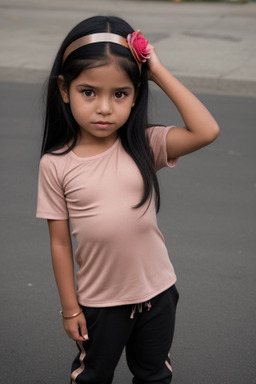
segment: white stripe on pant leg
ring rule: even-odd
[[[78,342],[79,347],[81,351],[79,359],[80,363],[80,367],[76,369],[76,370],[72,372],[71,376],[72,382],[73,380],[74,384],[77,377],[77,376],[83,372],[85,368],[85,365],[83,361],[86,355],[85,348],[84,350],[83,344],[82,342]]]
[[[172,372],[172,368],[168,361],[166,359],[165,363],[166,367]]]

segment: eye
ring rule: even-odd
[[[119,99],[122,99],[126,97],[127,95],[127,93],[123,91],[119,91],[115,93],[115,97]]]
[[[83,90],[82,92],[84,96],[89,97],[87,98],[94,97],[95,96],[94,91],[87,89],[89,90]]]

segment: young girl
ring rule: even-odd
[[[45,126],[39,174],[37,217],[48,219],[53,267],[62,306],[61,312],[66,333],[77,342],[79,353],[72,364],[71,383],[111,383],[120,356],[125,346],[128,365],[134,376],[133,383],[171,383],[172,371],[169,353],[173,337],[176,305],[179,297],[175,284],[176,277],[165,246],[163,237],[157,226],[156,213],[159,208],[159,189],[155,171],[165,166],[174,167],[178,157],[196,150],[210,143],[217,137],[219,130],[217,123],[200,101],[175,79],[160,61],[153,47],[144,38],[140,31],[135,32],[124,20],[114,17],[93,17],[78,24],[68,35],[61,46],[53,66],[49,81]],[[147,113],[148,80],[154,81],[169,97],[179,110],[184,122],[184,127],[147,126]],[[70,228],[77,242],[76,258],[79,268],[75,285]]]

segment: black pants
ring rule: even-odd
[[[144,304],[118,306],[118,307],[95,308],[83,307],[84,312],[87,322],[89,337],[89,341],[78,343],[79,353],[72,364],[71,383],[84,384],[108,384],[112,383],[114,372],[124,348],[126,348],[126,356],[128,365],[130,370],[134,376],[133,380],[133,384],[143,384],[147,383],[156,384],[169,384],[172,379],[172,370],[169,353],[172,342],[174,330],[176,307],[178,301],[179,295],[175,286],[172,287]]]

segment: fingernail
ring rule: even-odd
[[[87,334],[85,335],[83,335],[83,337],[85,340],[89,340],[89,338]]]

